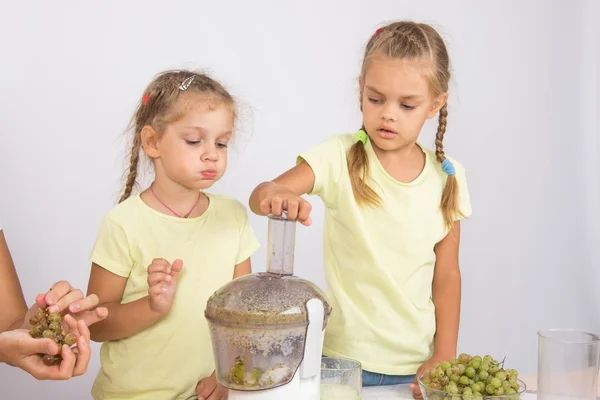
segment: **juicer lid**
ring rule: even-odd
[[[325,328],[332,308],[327,301],[326,296],[321,289],[311,282],[297,277],[267,273],[257,273],[235,279],[214,293],[208,300],[205,315],[212,322],[226,325],[255,327],[266,326],[284,326],[296,325],[300,326],[308,324],[308,318],[306,304],[311,299],[318,299],[322,301],[324,308],[323,330]]]

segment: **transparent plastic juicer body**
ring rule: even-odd
[[[318,400],[320,377],[320,362],[324,330],[331,310],[324,293],[315,285],[294,275],[295,222],[282,217],[269,216],[267,272],[248,275],[234,280],[217,291],[208,301],[205,315],[208,321],[214,350],[217,378],[220,384],[230,389],[230,398],[235,398],[235,391],[252,392],[262,392],[278,388],[291,392],[300,391],[303,381],[306,385],[308,375],[313,376],[310,386],[316,386],[316,395]],[[303,399],[313,397],[304,392]],[[290,393],[290,400],[295,399],[294,394]],[[247,394],[245,398],[256,398]]]

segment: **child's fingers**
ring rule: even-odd
[[[183,263],[182,260],[178,259],[174,261],[171,268],[171,276],[174,281],[177,280],[178,276],[181,271],[183,267]]]
[[[99,304],[99,299],[97,295],[91,294],[82,300],[74,302],[68,305],[69,312],[75,313],[92,309]]]
[[[77,322],[77,326],[80,336],[84,338],[86,342],[90,342],[90,337],[91,335],[88,326],[84,320],[80,320],[78,321]]]
[[[73,376],[79,376],[85,374],[88,366],[91,355],[91,350],[89,344],[89,339],[86,339],[82,336],[78,338],[76,350],[77,348],[77,352],[76,361],[73,372]]]
[[[312,211],[312,207],[310,203],[303,199],[301,199],[299,205],[298,220],[302,222],[308,220],[310,217],[310,212]]]
[[[48,309],[49,312],[61,312],[66,309],[72,303],[74,303],[84,298],[84,295],[82,291],[78,289],[71,291],[56,301],[55,304],[51,305]]]
[[[279,196],[276,196],[271,199],[271,210],[270,210],[272,214],[277,216],[281,216],[284,208],[285,206],[284,202],[285,203],[283,198]]]
[[[62,360],[59,367],[58,379],[62,379],[66,380],[73,376],[73,372],[75,365],[76,361],[76,357],[72,350],[67,345],[63,345],[61,353]]]
[[[51,288],[45,296],[45,301],[47,305],[51,306],[57,303],[59,299],[60,299],[69,293],[73,289],[69,282],[65,281],[59,281],[53,284]]]
[[[296,199],[288,199],[287,202],[287,209],[286,214],[288,219],[293,220],[294,220],[298,219],[299,207],[299,201]]]
[[[157,285],[150,286],[148,290],[149,295],[154,297],[163,294],[167,291],[167,288],[164,286],[160,284],[155,284]]]
[[[169,282],[173,279],[172,276],[166,273],[160,272],[156,272],[154,273],[150,273],[147,280],[149,286],[152,286],[164,281]]]
[[[66,323],[67,327],[67,331],[70,333],[75,333],[78,337],[80,334],[77,323],[77,320],[72,316],[68,314],[66,314],[63,319],[65,325]]]
[[[160,272],[168,274],[171,272],[171,267],[169,262],[163,259],[154,259],[152,263],[150,265],[147,270],[148,274],[158,272]]]

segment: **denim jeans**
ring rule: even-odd
[[[413,382],[415,378],[415,375],[386,375],[378,373],[375,373],[363,370],[362,373],[362,387],[375,386],[383,386],[404,384],[408,384]]]

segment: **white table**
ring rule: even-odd
[[[367,387],[362,389],[362,400],[397,400],[401,399],[412,400],[412,393],[408,386],[409,385],[399,385],[395,386]],[[522,400],[536,400],[537,396],[533,394],[526,393],[522,398]]]

